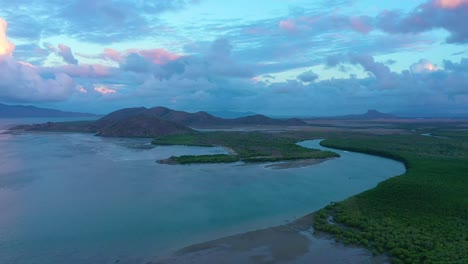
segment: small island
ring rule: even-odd
[[[152,143],[156,145],[176,145],[199,146],[222,146],[229,150],[230,154],[207,155],[187,155],[176,157],[174,156],[164,160],[160,160],[159,163],[170,164],[212,163],[233,162],[240,161],[248,163],[251,162],[270,162],[313,159],[319,159],[323,160],[331,158],[339,157],[339,154],[329,151],[322,151],[314,149],[305,148],[297,145],[297,139],[285,137],[270,133],[252,132],[229,132],[217,131],[215,132],[201,132],[182,135],[173,135],[158,137]]]

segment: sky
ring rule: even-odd
[[[443,116],[468,114],[468,0],[406,0],[402,1],[340,0],[241,0],[231,1],[209,0],[69,0],[0,0],[0,102],[8,104],[25,104],[74,111],[104,113],[127,107],[146,106],[163,106],[184,111],[249,111],[276,116],[327,116],[364,112],[368,109],[410,115]]]

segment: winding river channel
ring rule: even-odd
[[[341,157],[311,166],[283,169],[270,168],[263,164],[246,165],[241,163],[228,164],[172,165],[156,164],[156,160],[183,154],[213,154],[226,153],[222,148],[211,148],[176,146],[152,147],[147,139],[124,139],[102,138],[86,134],[66,133],[28,133],[20,135],[0,134],[0,263],[115,263],[116,259],[131,263],[141,263],[191,244],[229,235],[285,223],[321,208],[333,201],[339,201],[373,187],[383,180],[403,173],[405,169],[402,163],[370,155],[337,150]],[[310,140],[298,143],[305,147],[325,149],[319,145],[319,140]]]

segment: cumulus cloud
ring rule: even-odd
[[[72,78],[63,73],[57,73],[49,78],[42,77],[36,67],[29,64],[18,62],[10,57],[0,57],[0,100],[8,101],[25,102],[52,101],[62,101],[68,99],[71,94],[75,91],[75,84]]]
[[[428,60],[426,59],[421,59],[420,61],[416,63],[411,65],[410,68],[411,72],[416,73],[427,73],[435,71],[439,70],[438,69],[438,67]]]
[[[6,21],[2,18],[0,16],[0,56],[4,56],[6,55],[11,56],[15,48],[15,45],[11,42],[8,39],[6,34],[8,25]]]
[[[0,100],[9,101],[29,102],[40,101],[59,101],[66,100],[75,90],[75,85],[73,79],[66,74],[62,73],[53,73],[46,78],[40,74],[41,69],[28,63],[17,61],[11,56],[15,47],[8,39],[6,35],[7,22],[0,18]]]
[[[386,11],[381,13],[377,18],[377,24],[380,29],[390,33],[418,33],[436,29],[446,29],[451,35],[447,38],[447,42],[452,43],[464,43],[468,42],[468,27],[466,27],[466,18],[468,15],[468,0],[430,0],[416,7],[412,12],[405,14],[399,11]]]

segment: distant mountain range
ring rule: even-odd
[[[194,113],[173,110],[163,107],[157,107],[151,108],[140,107],[136,108],[127,108],[115,111],[95,121],[61,122],[54,123],[50,122],[41,124],[16,126],[13,130],[42,131],[83,132],[90,132],[100,136],[119,137],[153,137],[172,134],[182,134],[195,132],[191,127],[201,128],[211,127],[258,126],[272,125],[285,126],[299,126],[308,125],[303,120],[291,118],[283,120],[270,118],[262,115],[257,115],[232,119],[225,119],[214,116],[202,111]]]
[[[376,110],[368,110],[366,113],[362,114],[358,114],[341,116],[340,118],[342,119],[357,120],[376,119],[397,119],[401,118],[397,116],[392,114],[384,113],[380,112]]]
[[[257,113],[249,111],[247,112],[226,111],[206,111],[210,114],[217,117],[224,118],[232,119],[235,118],[251,116],[257,115]]]
[[[362,114],[356,114],[340,116],[329,117],[319,118],[317,119],[328,119],[347,120],[364,120],[385,119],[399,119],[403,118],[392,114],[384,113],[380,112],[376,110],[368,110],[366,113]]]
[[[89,113],[69,112],[52,109],[35,107],[36,106],[12,105],[6,105],[0,103],[0,118],[15,118],[38,117],[84,117],[97,116]]]
[[[262,125],[295,126],[299,126],[308,125],[304,121],[295,118],[287,119],[275,119],[267,117],[263,115],[256,115],[231,119],[216,117],[206,112],[202,111],[191,113],[169,109],[164,107],[156,107],[150,108],[141,107],[137,108],[129,108],[123,109],[113,112],[99,120],[98,123],[103,122],[111,122],[114,120],[129,116],[138,115],[143,115],[167,121],[178,123],[187,126],[199,128],[222,126],[243,126]]]

